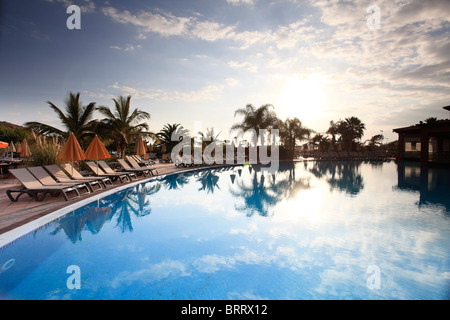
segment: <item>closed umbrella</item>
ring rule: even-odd
[[[21,144],[21,148],[22,148],[20,156],[23,158],[27,158],[31,156],[31,152],[26,139],[23,139],[22,143]]]
[[[137,143],[137,149],[136,154],[138,155],[142,155],[146,154],[147,150],[146,144],[144,142],[142,136],[140,136]]]
[[[17,142],[16,141],[15,146],[16,152],[20,154],[21,152],[22,154],[22,148],[21,143]]]
[[[14,152],[16,152],[16,149],[13,142],[11,140],[9,147],[10,152],[11,150],[11,160],[13,160]]]
[[[68,161],[72,162],[72,171],[73,169],[73,162],[76,161],[85,160],[85,156],[74,134],[72,133],[64,144],[64,145],[58,157],[59,160],[64,161]]]
[[[98,137],[97,135],[96,135],[87,149],[85,153],[85,158],[89,160],[96,160],[97,162],[97,175],[99,169],[98,164],[98,160],[103,159],[107,159],[111,157],[110,155],[101,141]]]

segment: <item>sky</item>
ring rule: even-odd
[[[398,139],[391,129],[414,124],[429,117],[448,118],[450,114],[441,108],[450,104],[450,1],[390,0],[350,1],[324,0],[177,0],[139,1],[55,0],[0,0],[0,98],[1,120],[21,125],[28,121],[38,121],[60,127],[60,122],[46,102],[50,101],[62,109],[68,92],[79,93],[84,106],[91,102],[114,108],[113,98],[131,95],[131,106],[151,113],[150,130],[157,133],[165,124],[179,123],[193,132],[213,127],[225,139],[231,136],[229,128],[243,118],[233,116],[235,110],[251,104],[256,107],[271,103],[280,119],[298,117],[305,126],[319,133],[327,132],[329,122],[356,116],[366,125],[365,139],[382,132],[388,142]],[[66,10],[72,4],[80,7],[80,29],[68,29],[67,22],[75,16]]]

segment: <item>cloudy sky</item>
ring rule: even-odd
[[[1,120],[22,124],[27,121],[39,121],[58,126],[59,122],[46,103],[47,99],[61,107],[68,92],[80,92],[83,103],[95,102],[99,105],[113,106],[112,98],[122,95],[132,95],[132,105],[151,113],[149,124],[152,131],[157,132],[167,123],[180,123],[188,129],[213,127],[227,138],[229,128],[241,118],[234,118],[234,110],[249,105],[273,104],[279,118],[298,117],[308,127],[318,132],[326,132],[330,121],[357,115],[367,126],[366,139],[382,130],[390,142],[396,138],[391,129],[412,124],[430,117],[449,118],[442,106],[450,105],[450,1],[392,0],[350,1],[324,0],[160,0],[156,1],[38,0],[2,0],[0,4],[0,96]],[[81,7],[81,29],[68,29],[66,23],[71,14],[65,11],[71,3]],[[379,12],[379,27],[375,24]]]

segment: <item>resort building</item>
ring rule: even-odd
[[[422,122],[418,124],[407,127],[393,129],[394,132],[398,133],[398,161],[411,160],[420,161],[420,165],[437,164],[450,164],[450,116],[449,119],[430,121],[426,123]],[[450,111],[450,106],[444,107],[444,109]]]

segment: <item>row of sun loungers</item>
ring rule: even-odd
[[[382,161],[390,159],[390,156],[385,153],[376,151],[372,152],[367,151],[365,152],[346,152],[342,151],[340,152],[315,152],[313,156],[315,160],[363,160],[378,161]]]
[[[153,164],[148,165],[144,162],[138,163],[138,161],[135,157],[131,156],[127,156],[127,161],[126,161],[122,159],[118,159],[119,162],[122,167],[127,171],[140,172],[144,174],[145,175],[151,175],[158,174],[158,173],[157,169],[152,167]]]
[[[85,162],[92,172],[93,176],[84,176],[79,172],[70,164],[39,166],[16,169],[9,169],[10,173],[21,182],[22,188],[8,189],[6,193],[8,197],[12,202],[16,202],[22,194],[26,194],[38,201],[42,201],[48,193],[55,197],[61,193],[66,201],[80,196],[107,188],[108,184],[112,185],[116,181],[120,181],[120,183],[129,182],[137,179],[137,175],[148,176],[158,174],[157,169],[145,166],[140,166],[133,157],[127,157],[127,161],[120,159],[121,171],[113,171],[105,161],[97,161],[97,163],[91,161]],[[74,194],[72,198],[68,196]]]
[[[182,155],[184,156],[177,155],[173,161],[176,167],[196,167],[209,165],[220,164],[234,164],[238,163],[238,160],[235,156],[234,159],[226,159],[226,157],[223,157],[223,161],[218,163],[216,163],[214,157],[211,158],[205,157],[201,155],[198,156],[194,155]]]

